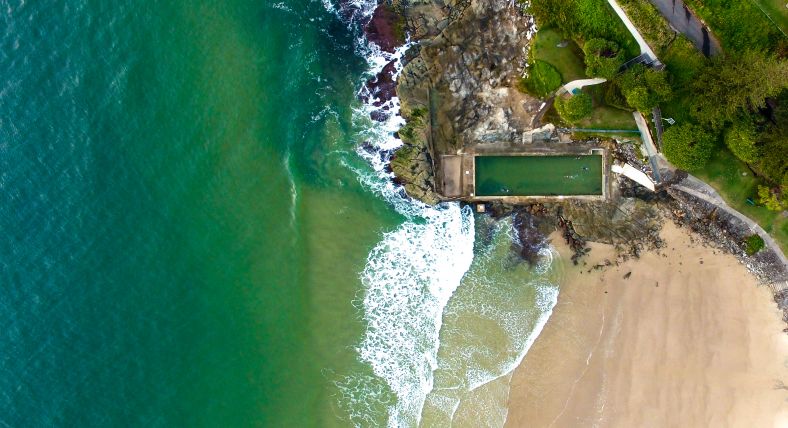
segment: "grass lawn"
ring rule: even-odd
[[[592,115],[588,118],[583,120],[575,126],[579,128],[585,128],[609,130],[636,130],[637,126],[631,113],[610,106],[603,105],[594,107]]]
[[[619,109],[605,104],[603,97],[605,87],[608,83],[585,87],[584,90],[592,96],[594,109],[590,117],[579,122],[575,127],[580,128],[600,129],[609,130],[637,130],[637,126],[631,112]]]
[[[776,26],[780,28],[782,32],[788,34],[788,8],[785,0],[751,0],[758,6],[759,6],[762,12],[769,16]]]
[[[776,46],[776,41],[785,37],[775,25],[763,12],[759,6],[766,8],[768,3],[771,9],[779,5],[777,0],[685,0],[686,4],[692,8],[710,27],[713,32],[719,37],[725,51],[742,51],[753,48],[758,48],[772,51]],[[779,22],[773,15],[772,17],[775,21]],[[781,8],[785,9],[784,3]]]
[[[562,48],[556,46],[564,39],[557,30],[550,28],[543,28],[537,32],[532,53],[534,60],[542,60],[552,65],[558,70],[562,77],[562,83],[566,83],[574,80],[586,78],[582,51],[574,41],[569,40],[567,46]]]
[[[726,149],[720,149],[703,170],[692,173],[716,189],[730,206],[754,220],[778,242],[784,252],[788,252],[788,218],[781,216],[780,212],[771,211],[761,206],[752,206],[745,201],[750,198],[757,203],[757,184],[763,184],[761,180],[754,176],[747,166],[736,158]]]
[[[563,122],[554,107],[550,108],[543,119],[543,123],[552,123],[569,128],[581,128],[605,130],[637,130],[637,126],[631,112],[626,111],[606,105],[603,100],[604,84],[591,86],[584,88],[587,93],[592,96],[594,108],[590,117],[582,120],[576,124],[570,124]],[[639,134],[635,133],[622,133],[620,135],[609,133],[577,132],[573,134],[577,138],[585,138],[593,136],[606,137],[620,137],[635,140],[639,140]]]

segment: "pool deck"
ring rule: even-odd
[[[442,194],[448,200],[459,200],[467,202],[482,202],[499,201],[512,204],[524,204],[538,202],[562,201],[572,199],[578,200],[599,201],[609,200],[611,194],[610,179],[610,172],[611,163],[608,150],[599,143],[571,141],[567,142],[552,141],[539,144],[531,144],[511,142],[489,143],[475,145],[465,152],[451,155],[443,155],[438,159],[440,174],[439,186]],[[476,156],[562,156],[593,155],[602,155],[602,195],[533,196],[526,195],[508,196],[477,196],[475,181],[476,173],[475,162]]]

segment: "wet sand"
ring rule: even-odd
[[[614,256],[611,246],[595,244],[585,266],[568,266],[557,305],[545,328],[513,376],[507,425],[511,427],[724,427],[788,427],[788,340],[784,323],[768,288],[760,285],[734,257],[693,242],[689,234],[670,223],[662,230],[667,246],[660,253],[645,253],[641,259],[589,273],[588,268]],[[552,239],[564,257],[569,255],[569,250],[557,234]]]

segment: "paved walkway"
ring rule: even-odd
[[[608,0],[609,3],[628,29],[635,39],[639,46],[642,54],[646,54],[654,60],[658,60],[657,56],[639,32],[637,28],[630,20],[624,11],[616,1],[617,0]]]
[[[569,82],[562,87],[563,90],[567,92],[572,93],[574,90],[584,88],[582,87],[600,84],[606,82],[606,79],[602,78],[593,78],[591,79],[580,79]]]
[[[711,204],[744,222],[750,229],[752,233],[757,234],[763,239],[767,247],[775,253],[785,266],[788,266],[788,260],[777,243],[773,240],[769,234],[754,221],[727,205],[718,193],[707,184],[693,176],[690,175],[679,184],[670,187],[678,190],[705,201]]]
[[[708,57],[716,55],[722,52],[720,44],[707,28],[683,2],[682,0],[649,0],[668,21],[675,30],[685,35],[704,55]],[[741,25],[747,25],[747,23],[741,23]],[[741,1],[749,1],[747,0],[738,0]]]

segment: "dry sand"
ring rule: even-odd
[[[781,332],[785,326],[768,287],[758,286],[755,280],[735,258],[692,242],[690,235],[668,223],[662,232],[667,244],[661,254],[647,253],[639,260],[588,273],[589,267],[607,258],[613,259],[612,247],[595,244],[585,267],[568,267],[556,307],[545,328],[513,376],[507,427],[767,427],[788,426],[788,385],[788,347],[788,334]],[[552,241],[559,246],[564,241],[556,235]],[[558,249],[565,257],[570,251],[564,246]]]

